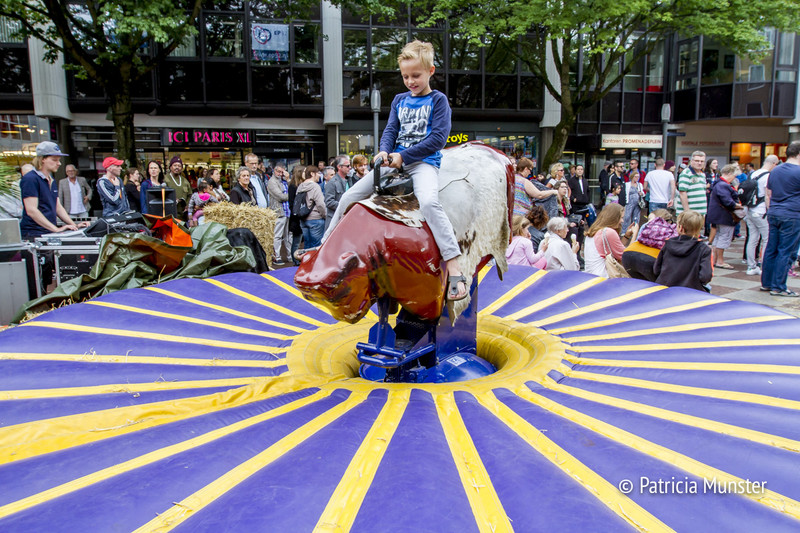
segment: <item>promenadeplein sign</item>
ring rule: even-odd
[[[601,137],[601,148],[643,148],[662,149],[662,136],[658,135],[633,135],[611,134],[603,134]]]

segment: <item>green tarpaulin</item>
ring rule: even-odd
[[[255,260],[251,250],[246,247],[231,247],[226,236],[227,227],[217,223],[209,223],[185,230],[191,234],[192,247],[173,246],[153,237],[136,233],[119,233],[107,235],[101,242],[98,260],[89,273],[61,283],[51,293],[26,303],[11,322],[17,323],[29,313],[35,313],[48,310],[65,302],[72,303],[123,289],[135,288],[180,278],[204,278],[235,271],[247,271],[255,268]],[[178,266],[169,272],[169,264]]]

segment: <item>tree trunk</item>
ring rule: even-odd
[[[134,130],[134,121],[131,98],[128,89],[124,88],[120,91],[109,95],[116,139],[117,157],[126,162],[130,168],[139,166],[136,153]]]
[[[541,167],[544,173],[548,173],[550,165],[559,161],[565,147],[569,135],[573,128],[575,121],[575,116],[565,116],[567,115],[562,113],[561,120],[554,129],[552,142],[543,159]]]

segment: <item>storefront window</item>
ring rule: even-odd
[[[480,70],[480,46],[469,42],[467,38],[461,37],[456,34],[449,35],[449,57],[450,61],[449,68],[452,70],[471,70],[476,71]]]
[[[536,166],[538,154],[536,137],[523,135],[509,135],[503,136],[485,135],[477,134],[474,140],[476,140],[500,150],[508,156],[512,156],[518,159],[524,157],[532,160]],[[469,137],[468,140],[473,140]]]
[[[397,58],[403,48],[407,42],[408,35],[406,30],[402,29],[388,28],[377,28],[372,30],[372,65],[375,70],[397,70]]]
[[[303,25],[294,25],[295,52],[295,62],[307,64],[319,64],[319,26],[316,24],[307,24]]]
[[[376,151],[372,134],[342,134],[340,136],[339,153],[348,155],[352,157],[353,155],[360,154],[367,156],[370,161],[372,156]]]
[[[235,57],[239,58],[243,57],[243,37],[242,32],[243,24],[241,16],[229,15],[207,15],[205,18],[205,31],[206,53],[208,57]]]
[[[344,29],[343,32],[343,46],[344,66],[349,67],[353,67],[368,68],[367,32],[360,30]]]
[[[763,159],[762,154],[762,145],[759,143],[731,143],[731,161],[737,160],[742,167],[748,163],[753,163],[756,168],[759,168]]]
[[[702,73],[701,84],[706,85],[732,83],[735,60],[735,53],[731,50],[722,45],[710,40],[705,40],[703,51]]]

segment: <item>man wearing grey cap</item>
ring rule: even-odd
[[[74,230],[88,226],[88,221],[76,225],[58,199],[58,190],[54,175],[61,165],[61,157],[68,155],[62,153],[58,145],[52,142],[40,142],[36,149],[36,156],[33,161],[34,169],[25,174],[20,181],[20,188],[23,205],[23,214],[20,223],[20,228],[23,239],[31,241],[44,234]],[[51,251],[39,255],[41,270],[40,282],[43,293],[52,280],[54,269],[54,257]],[[35,289],[29,286],[29,295],[32,299],[37,296]],[[61,219],[66,224],[58,228],[57,218]],[[33,267],[32,261],[28,261],[29,275]]]
[[[36,149],[36,156],[33,161],[34,169],[23,176],[20,182],[20,188],[23,205],[23,214],[20,227],[23,238],[31,240],[46,233],[74,230],[88,226],[88,221],[76,225],[58,199],[58,190],[53,175],[61,167],[61,157],[68,155],[61,152],[57,144],[49,141],[39,143]],[[56,223],[59,217],[66,225],[58,227]]]

